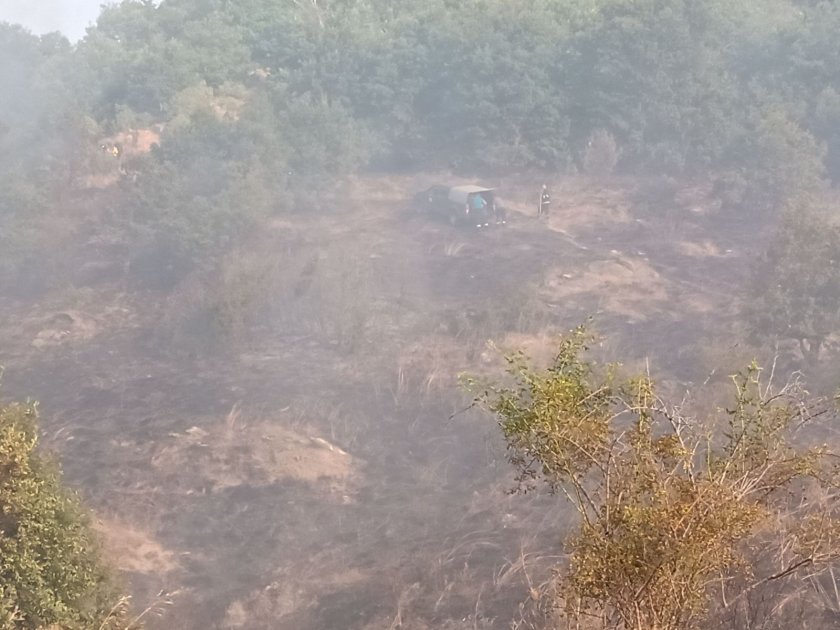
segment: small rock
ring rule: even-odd
[[[196,426],[193,426],[185,431],[185,434],[189,435],[193,437],[197,437],[202,438],[208,435],[207,431]]]
[[[335,452],[342,455],[348,455],[348,453],[340,448],[330,443],[326,440],[322,438],[318,437],[309,437],[312,444],[321,448],[324,448],[332,452]]]

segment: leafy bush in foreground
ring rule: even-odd
[[[126,627],[119,621],[124,612],[124,601],[115,594],[97,548],[97,544],[86,514],[77,497],[62,486],[58,472],[44,457],[37,453],[36,406],[31,404],[13,404],[0,409],[0,628],[20,630],[49,627],[72,629],[109,628]]]
[[[728,406],[706,421],[686,414],[681,404],[672,405],[659,398],[648,375],[623,380],[614,369],[602,370],[584,357],[588,337],[580,330],[563,341],[554,362],[545,370],[534,366],[520,354],[509,358],[512,384],[482,386],[477,402],[497,417],[508,446],[509,457],[527,487],[541,481],[577,509],[580,524],[566,540],[571,559],[546,597],[551,609],[572,621],[572,626],[624,630],[687,630],[704,627],[732,627],[733,611],[771,585],[779,607],[801,595],[799,578],[819,576],[840,559],[840,522],[829,490],[836,475],[831,453],[823,446],[809,446],[802,427],[833,412],[826,402],[808,403],[796,381],[776,390],[755,364],[733,378],[734,391]],[[722,624],[704,626],[712,614],[719,615]],[[799,500],[806,495],[817,500]]]

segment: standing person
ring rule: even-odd
[[[506,224],[506,210],[498,200],[494,198],[493,202],[492,207],[496,222],[497,225],[502,224]]]
[[[550,209],[551,201],[551,197],[547,187],[547,185],[543,184],[540,197],[538,213],[538,216],[548,216]]]

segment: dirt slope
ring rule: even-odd
[[[350,183],[339,204],[328,215],[275,218],[249,244],[250,262],[237,261],[235,282],[247,282],[254,267],[273,261],[252,311],[230,315],[236,334],[208,347],[190,316],[220,290],[197,281],[172,295],[129,291],[123,278],[54,293],[38,301],[0,303],[0,364],[6,365],[5,397],[32,396],[42,401],[46,442],[60,454],[67,474],[101,514],[110,549],[144,604],[161,588],[180,591],[164,617],[149,623],[154,628],[268,628],[297,630],[506,628],[555,559],[565,516],[551,498],[509,496],[510,474],[491,421],[471,414],[456,415],[468,402],[455,385],[459,371],[494,371],[500,364],[500,348],[525,347],[536,356],[550,351],[551,336],[591,316],[606,339],[602,353],[634,362],[650,357],[662,376],[687,381],[704,378],[709,343],[725,348],[746,261],[764,238],[747,225],[724,226],[706,215],[711,206],[702,189],[690,188],[655,198],[645,182],[563,180],[554,183],[555,209],[547,221],[534,218],[531,199],[536,183],[512,178],[494,183],[512,210],[508,226],[479,231],[458,229],[403,214],[405,198],[441,177],[428,174],[408,177],[364,177]]]

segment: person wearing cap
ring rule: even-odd
[[[538,216],[548,216],[550,208],[551,202],[551,197],[547,187],[547,185],[543,184],[541,192],[538,210]]]

